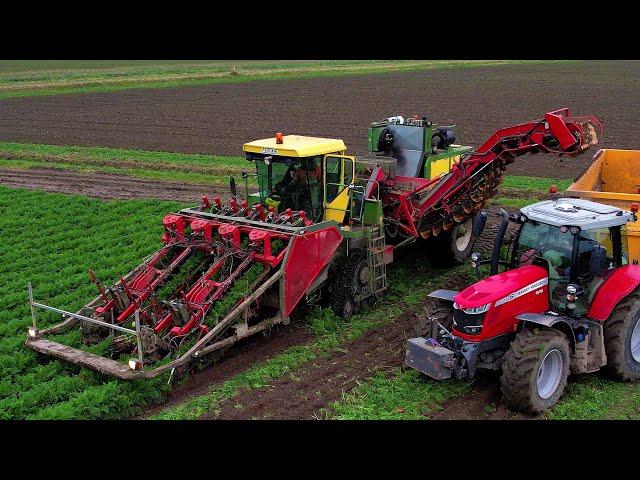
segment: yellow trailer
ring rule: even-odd
[[[592,165],[568,188],[567,192],[571,194],[577,194],[579,197],[619,207],[625,210],[631,209],[631,204],[640,204],[640,150],[600,149],[594,156]],[[640,220],[629,224],[627,228],[629,255],[629,263],[640,263]]]

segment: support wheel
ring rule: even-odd
[[[607,357],[607,370],[618,379],[626,381],[635,381],[640,380],[640,290],[636,290],[626,297],[617,305],[604,325],[604,334],[605,350]]]
[[[568,341],[564,333],[554,330],[530,329],[526,328],[516,335],[504,357],[501,379],[501,389],[505,402],[510,408],[529,414],[537,414],[553,406],[557,403],[564,392],[569,374],[570,358],[571,353]]]
[[[473,228],[475,216],[470,217],[448,231],[442,231],[438,236],[430,238],[432,249],[431,261],[434,266],[440,268],[453,266],[457,262],[463,262],[471,255],[475,242],[475,238],[473,235]]]
[[[451,251],[455,260],[462,262],[466,260],[470,255],[474,246],[475,238],[473,235],[473,229],[475,216],[472,216],[467,219],[455,227],[451,235]]]
[[[362,305],[367,291],[369,287],[369,276],[367,253],[360,249],[352,251],[345,263],[338,273],[332,286],[331,291],[330,306],[336,315],[346,319],[358,311]]]

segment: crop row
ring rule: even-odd
[[[148,402],[160,400],[166,388],[166,378],[142,382],[124,382],[108,378],[91,371],[43,357],[24,347],[26,328],[32,322],[27,302],[27,283],[32,281],[36,300],[67,310],[75,311],[96,295],[95,286],[89,282],[87,270],[92,267],[105,284],[113,283],[159,246],[163,215],[182,206],[176,203],[141,200],[117,201],[103,201],[82,197],[0,187],[0,235],[3,241],[0,247],[0,419],[33,418],[117,418],[135,414]],[[66,344],[79,346],[80,338],[78,330],[71,330],[56,338]],[[38,312],[38,320],[43,325],[61,320],[56,315]],[[90,348],[97,353],[104,345],[99,344]]]

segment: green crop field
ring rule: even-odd
[[[31,322],[27,298],[27,282],[33,282],[35,298],[67,310],[75,311],[96,295],[95,286],[88,281],[87,270],[92,267],[106,282],[113,282],[139,263],[141,259],[157,248],[162,230],[162,215],[180,206],[173,202],[139,201],[106,202],[82,197],[15,189],[0,186],[0,229],[4,242],[0,250],[0,419],[34,418],[69,418],[80,419],[119,418],[134,414],[147,402],[160,400],[167,378],[145,383],[128,383],[105,378],[98,374],[53,360],[39,359],[37,354],[23,346],[26,328]],[[71,332],[64,338],[66,344],[77,345],[79,340],[78,332]],[[40,313],[43,324],[60,319]]]
[[[455,60],[451,61],[399,60],[388,61],[372,60],[356,61],[352,60],[320,61],[125,61],[9,61],[0,61],[0,99],[27,96],[116,91],[135,88],[158,88],[273,79],[349,75],[449,68],[465,68],[481,66],[522,63],[514,60]]]
[[[162,215],[183,206],[173,202],[147,201],[101,201],[84,197],[0,187],[0,228],[4,245],[0,253],[0,419],[34,418],[77,419],[124,418],[141,413],[147,404],[161,402],[168,389],[166,376],[150,381],[124,382],[58,361],[41,357],[22,346],[31,321],[27,300],[27,282],[33,282],[35,299],[73,312],[96,295],[95,288],[88,280],[87,269],[92,268],[107,283],[114,281],[159,246]],[[315,310],[305,323],[313,336],[310,343],[290,348],[226,380],[208,392],[158,413],[152,418],[171,419],[190,419],[215,410],[218,404],[237,395],[240,390],[263,388],[275,379],[301,371],[313,359],[327,357],[371,329],[388,324],[405,308],[416,304],[451,271],[434,271],[423,258],[415,262],[400,262],[390,274],[390,290],[382,304],[370,307],[347,322],[340,320],[327,310]],[[401,372],[397,367],[387,372],[373,374],[340,400],[326,408],[325,418],[428,418],[450,399],[469,391],[470,382],[435,382],[421,378],[413,372]],[[545,416],[551,419],[596,418],[640,418],[640,386],[611,381],[599,374],[571,380],[564,400]],[[79,347],[79,332],[71,331],[57,339]],[[39,319],[44,325],[56,321],[55,316],[39,313]],[[458,267],[459,273],[468,272],[468,267]],[[487,413],[496,406],[487,405]],[[101,352],[98,344],[92,351]]]

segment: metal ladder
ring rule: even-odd
[[[383,258],[386,245],[384,232],[380,226],[373,226],[371,229],[371,235],[368,239],[368,247],[369,263],[372,267],[371,288],[371,295],[377,295],[386,290],[387,288],[386,266]]]

